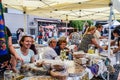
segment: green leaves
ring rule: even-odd
[[[81,31],[82,30],[84,25],[86,21],[84,20],[71,20],[70,23],[70,27],[73,27]],[[87,22],[90,26],[91,25],[94,23],[90,20],[87,20]]]

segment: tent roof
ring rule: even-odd
[[[3,5],[6,7],[12,8],[23,11],[24,12],[27,14],[30,14],[39,16],[47,18],[55,18],[64,20],[68,19],[69,20],[77,20],[75,19],[84,20],[108,20],[109,18],[110,9],[109,6],[110,0],[2,0]],[[119,19],[120,17],[119,13],[118,11],[114,9],[114,11],[116,19]]]
[[[112,27],[114,27],[114,28],[119,25],[120,25],[120,22],[116,21],[118,20],[113,20],[112,23]],[[103,26],[103,27],[108,28],[109,28],[109,23],[104,25]]]

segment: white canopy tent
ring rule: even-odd
[[[112,0],[114,8],[117,9],[120,13],[120,0]]]
[[[110,0],[2,0],[2,2],[4,6],[5,7],[12,8],[23,11],[24,13],[29,14],[35,15],[46,18],[54,18],[64,20],[66,20],[66,15],[68,16],[68,20],[79,20],[77,19],[82,20],[108,20],[109,18],[109,14],[110,8],[109,6]],[[116,19],[119,19],[120,17],[119,13],[118,11],[114,9],[114,12],[116,16]]]
[[[112,23],[112,27],[114,28],[119,25],[120,25],[120,22],[116,21],[118,20],[113,20]],[[109,26],[109,24],[107,24],[103,25],[104,28],[108,28]]]

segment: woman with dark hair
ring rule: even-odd
[[[30,49],[33,50],[35,59],[35,61],[39,60],[39,56],[37,48],[36,50],[35,41],[34,39],[31,35],[32,41],[32,43]]]
[[[34,54],[33,50],[30,49],[30,48],[32,44],[32,40],[31,36],[24,35],[19,42],[20,48],[16,49],[16,51],[21,58],[23,59],[23,63],[22,64],[31,63],[35,61],[34,58]],[[20,66],[21,66],[21,62],[17,60],[13,57],[12,59],[13,61],[13,67],[12,67],[15,72],[17,71],[16,68],[19,70]]]
[[[35,55],[38,54],[37,50],[34,43],[35,41],[33,37],[31,37],[32,39],[32,43],[30,49],[33,50]]]
[[[111,45],[117,45],[119,47],[115,49],[112,51],[115,53],[119,51],[120,49],[120,30],[118,29],[114,29],[112,33],[114,37],[114,39],[115,40],[111,41]]]

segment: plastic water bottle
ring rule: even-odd
[[[72,56],[73,52],[73,51],[72,48],[68,55],[68,59],[71,60],[73,60],[73,54]]]

